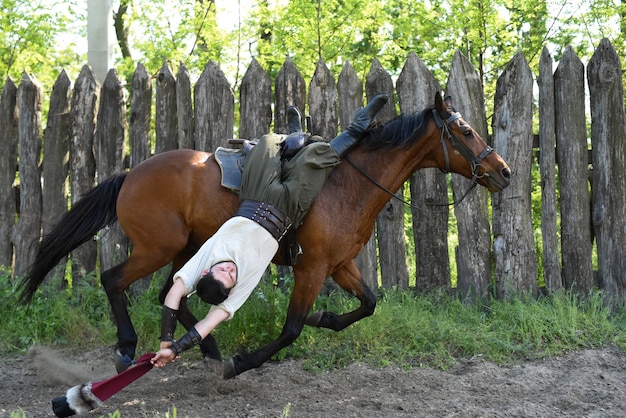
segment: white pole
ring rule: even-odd
[[[115,38],[114,33],[112,4],[111,0],[87,0],[88,6],[88,29],[88,63],[92,69],[98,81],[102,84],[108,71],[113,65],[113,47]]]

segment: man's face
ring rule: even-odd
[[[237,281],[237,267],[235,263],[230,261],[225,261],[216,264],[212,266],[210,270],[212,273],[215,280],[220,281],[225,287],[227,289],[234,287]]]

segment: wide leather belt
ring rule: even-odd
[[[279,241],[283,238],[289,229],[292,223],[289,217],[277,208],[270,204],[252,200],[242,200],[235,216],[241,216],[253,220],[270,232],[275,239]]]

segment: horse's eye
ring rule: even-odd
[[[471,137],[472,135],[472,134],[471,130],[467,130],[463,132],[463,135],[466,137]]]

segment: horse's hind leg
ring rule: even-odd
[[[111,307],[111,311],[117,328],[117,336],[115,365],[118,373],[125,370],[132,364],[135,354],[138,338],[127,309],[128,303],[127,297],[125,291],[128,286],[123,279],[123,269],[125,262],[101,273],[101,282],[105,290]]]
[[[339,315],[326,311],[317,311],[312,313],[306,320],[307,325],[326,328],[339,331],[363,318],[373,314],[376,306],[376,298],[372,291],[365,284],[362,280],[362,277],[354,261],[352,261],[333,273],[332,277],[339,286],[346,291],[359,299],[361,303],[359,307],[353,311],[345,314]]]
[[[160,254],[155,250],[143,251],[136,245],[127,260],[101,274],[101,281],[110,303],[115,323],[117,327],[117,337],[115,363],[118,373],[129,367],[133,361],[138,340],[137,335],[128,312],[128,302],[125,292],[132,283],[141,278],[153,273],[174,257],[168,257],[164,249]]]

